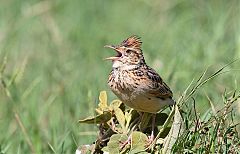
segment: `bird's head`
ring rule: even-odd
[[[106,60],[112,60],[113,64],[113,68],[118,68],[129,69],[138,65],[142,63],[145,63],[141,47],[142,41],[141,43],[140,37],[139,37],[135,35],[133,36],[132,36],[123,41],[120,45],[107,45],[103,47],[111,48],[117,52],[117,55],[115,56],[106,58]]]

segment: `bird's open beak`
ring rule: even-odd
[[[106,48],[110,48],[116,51],[117,53],[117,55],[113,57],[110,57],[104,59],[106,60],[118,60],[122,55],[122,53],[116,46],[112,45],[106,45],[104,47]]]

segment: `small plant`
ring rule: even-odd
[[[151,118],[150,114],[143,114],[141,120],[139,119],[140,115],[136,110],[130,109],[126,109],[123,103],[119,100],[115,100],[108,104],[107,99],[107,95],[105,91],[100,92],[98,108],[96,108],[97,116],[87,118],[79,121],[81,123],[98,124],[99,130],[99,134],[95,144],[90,146],[96,152],[102,153],[102,151],[112,153],[137,153],[141,152],[154,150],[158,146],[163,146],[163,140],[169,133],[171,127],[168,126],[171,118],[165,113],[161,113],[157,114],[156,127],[160,128],[158,140],[155,140],[152,144],[148,142],[148,136],[151,132],[151,125],[150,118]],[[131,142],[125,143],[130,136],[131,138]],[[86,146],[83,146],[81,150],[86,149]]]

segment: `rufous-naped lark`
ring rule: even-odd
[[[112,70],[109,75],[108,84],[115,95],[124,103],[128,106],[138,111],[142,112],[146,112],[155,114],[166,105],[173,105],[174,101],[172,98],[173,95],[172,92],[165,82],[162,79],[157,72],[146,64],[141,47],[142,43],[139,37],[134,35],[128,38],[118,45],[107,45],[104,47],[110,48],[116,51],[117,55],[106,59],[112,61]],[[153,123],[155,123],[155,115],[153,118]]]

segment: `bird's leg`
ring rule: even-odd
[[[155,126],[156,114],[152,114],[152,127],[151,136],[149,137],[149,141],[150,143],[153,142],[154,138],[154,132]]]

